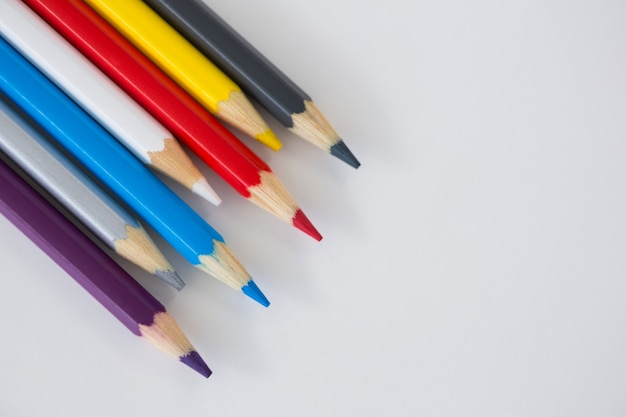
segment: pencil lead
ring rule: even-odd
[[[220,205],[222,201],[218,194],[214,190],[209,184],[205,178],[200,178],[193,186],[192,191],[203,198],[208,201],[212,204],[216,206]]]
[[[207,379],[212,373],[212,372],[198,353],[194,350],[193,350],[184,356],[180,357],[180,361],[193,369],[199,373]]]
[[[332,155],[347,163],[349,165],[355,168],[359,168],[360,163],[346,145],[343,140],[340,140],[332,146],[331,145],[330,151],[331,155]]]
[[[155,273],[156,276],[164,281],[179,291],[185,286],[185,283],[178,274],[177,272],[169,270],[157,270]]]
[[[269,307],[270,303],[268,300],[258,287],[252,279],[243,288],[242,286],[242,291],[248,296],[259,303],[265,307]]]
[[[255,138],[259,141],[267,146],[274,151],[278,151],[282,147],[282,143],[275,134],[272,130],[268,129],[262,133],[258,134]]]
[[[313,225],[301,209],[298,209],[292,220],[292,224],[297,228],[312,237],[317,241],[321,241],[323,237],[322,236]]]

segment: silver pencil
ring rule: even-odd
[[[35,182],[39,185],[107,247],[119,255],[166,282],[178,290],[183,289],[184,283],[138,221],[57,149],[7,102],[0,98],[0,149]]]

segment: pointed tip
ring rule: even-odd
[[[206,378],[207,378],[213,373],[198,353],[193,349],[191,352],[184,356],[180,357],[180,361],[196,371]]]
[[[165,282],[179,291],[185,286],[185,283],[178,274],[178,273],[172,270],[159,270],[155,272],[155,275]]]
[[[313,225],[301,209],[298,209],[295,214],[292,220],[292,224],[297,228],[310,236],[316,240],[321,241],[323,237]]]
[[[278,151],[282,147],[282,143],[274,133],[272,130],[268,129],[265,131],[257,135],[256,139],[273,150]]]
[[[203,198],[208,201],[212,204],[216,206],[220,205],[222,201],[220,197],[210,185],[206,179],[202,178],[196,182],[193,186],[192,191]]]
[[[259,303],[265,307],[269,307],[270,303],[268,300],[258,287],[252,279],[241,289],[245,294]]]
[[[360,167],[360,163],[346,145],[343,140],[340,139],[338,142],[333,145],[330,149],[330,154],[338,158],[346,163],[356,169]]]

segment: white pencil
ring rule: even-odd
[[[23,179],[38,184],[47,200],[67,213],[67,217],[79,223],[111,250],[150,273],[155,275],[179,290],[184,286],[183,282],[138,221],[116,202],[60,152],[39,132],[9,104],[0,99],[0,151],[8,157],[28,178]]]
[[[131,151],[144,163],[178,182],[215,205],[219,205],[221,200],[170,132],[161,125],[86,58],[75,49],[59,34],[27,6],[18,0],[0,0],[0,34],[51,80]]]

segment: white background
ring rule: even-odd
[[[225,201],[220,208],[212,208],[180,188],[175,190],[222,233],[273,304],[266,310],[187,264],[161,240],[155,239],[188,284],[180,294],[123,262],[167,307],[215,373],[208,381],[129,333],[6,220],[0,220],[0,329],[0,417],[56,416],[357,417],[626,416],[626,216],[626,4],[622,1],[415,1],[319,0],[312,2],[280,0],[206,1],[309,93],[364,165],[356,171],[269,122],[286,144],[279,154],[243,139],[268,162],[326,238],[318,243],[241,198],[215,175],[204,169]]]

